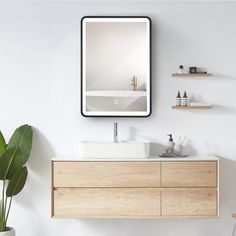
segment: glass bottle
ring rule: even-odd
[[[182,106],[188,106],[189,100],[186,92],[185,90],[182,100]]]
[[[176,106],[181,106],[181,96],[179,90],[176,97]]]

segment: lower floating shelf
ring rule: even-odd
[[[170,108],[175,109],[209,109],[213,107],[209,105],[205,106],[173,106]]]
[[[210,77],[213,75],[210,73],[182,73],[184,74],[179,73],[175,73],[171,75],[173,76],[171,77]]]

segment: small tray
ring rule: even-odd
[[[159,157],[164,158],[175,158],[184,157],[188,157],[188,155],[186,154],[181,155],[169,154],[164,153],[160,155],[159,156]]]

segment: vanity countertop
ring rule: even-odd
[[[77,156],[69,156],[63,155],[65,156],[57,156],[51,160],[54,161],[72,161],[97,162],[115,162],[119,161],[126,162],[146,162],[144,161],[151,162],[156,161],[160,162],[167,161],[215,161],[219,160],[219,158],[213,155],[198,155],[200,156],[194,155],[186,157],[166,157],[152,156],[148,158],[84,158]]]

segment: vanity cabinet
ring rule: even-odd
[[[54,187],[114,187],[160,187],[160,162],[110,162],[92,161],[86,162],[78,161],[74,162],[66,161],[54,161],[53,164],[53,179]]]
[[[162,198],[162,216],[167,217],[198,217],[196,216],[205,217],[215,217],[218,215],[217,210],[217,190],[214,188],[177,188],[171,189],[167,188],[162,190],[161,194]]]
[[[214,217],[218,216],[218,161],[182,161],[176,162],[161,162],[161,186],[163,187],[161,191],[162,211],[162,216],[169,217]]]
[[[65,217],[72,218],[154,218],[189,217],[218,217],[218,160],[170,161],[162,161],[162,159],[153,159],[155,160],[137,161],[58,161],[52,161],[52,216],[61,218]]]
[[[160,190],[157,188],[104,188],[59,188],[54,191],[54,215],[61,217],[84,218],[141,218],[152,217],[154,218],[160,216]]]
[[[162,185],[164,187],[217,187],[217,161],[181,161],[177,162],[171,161],[162,162],[162,175],[161,173]]]

